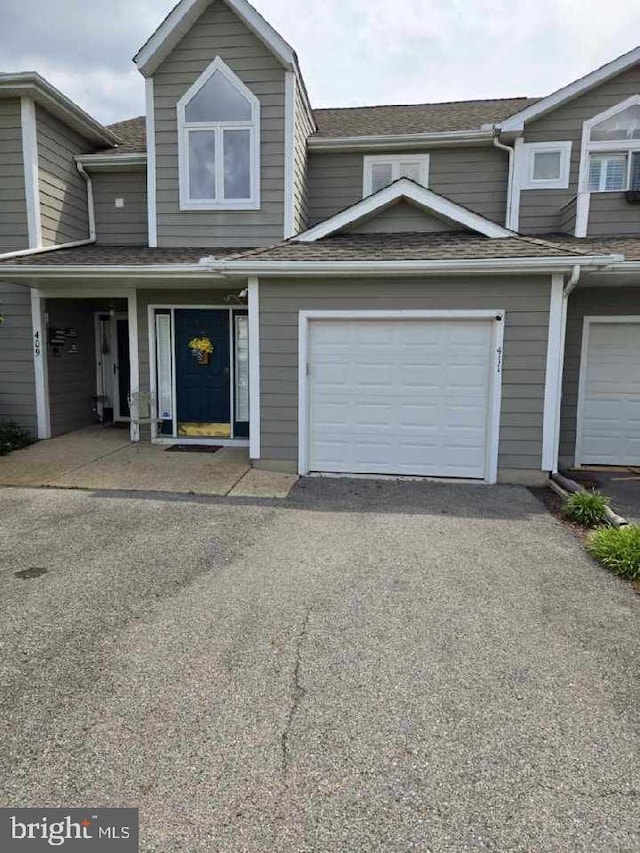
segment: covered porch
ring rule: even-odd
[[[250,444],[250,329],[257,326],[257,306],[246,279],[218,275],[199,262],[204,250],[158,250],[87,246],[13,260],[9,279],[30,289],[31,299],[38,439],[47,439],[98,423],[128,429],[128,440],[170,445],[175,443],[247,448]]]

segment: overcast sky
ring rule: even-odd
[[[420,102],[546,94],[640,43],[640,3],[632,0],[255,0],[255,6],[297,51],[314,107]],[[37,70],[104,124],[143,113],[143,84],[130,59],[173,6],[171,0],[0,0],[0,71]]]

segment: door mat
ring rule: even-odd
[[[222,449],[222,446],[212,446],[178,444],[172,445],[167,448],[167,452],[180,452],[203,453],[214,453]]]

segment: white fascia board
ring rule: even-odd
[[[148,246],[157,247],[156,165],[155,113],[154,90],[153,77],[147,77],[145,81],[145,124],[147,151],[147,216]]]
[[[41,265],[25,265],[0,264],[0,279],[9,276],[13,278],[20,277],[36,278],[42,280],[47,279],[71,277],[96,278],[116,278],[120,277],[139,278],[177,278],[188,277],[194,279],[203,279],[208,282],[213,278],[223,279],[224,275],[219,275],[217,268],[197,264],[179,265],[173,264],[141,265],[53,265],[49,266]]]
[[[0,97],[29,97],[67,124],[92,141],[96,140],[107,145],[114,146],[120,142],[118,136],[104,126],[72,101],[37,72],[21,72],[14,74],[2,74],[0,78]]]
[[[134,152],[123,154],[84,154],[76,155],[74,159],[89,171],[101,171],[101,172],[139,169],[143,169],[147,163],[147,154],[143,152]]]
[[[399,275],[458,273],[501,273],[570,272],[576,265],[590,269],[601,269],[619,261],[620,255],[574,257],[541,257],[478,259],[379,261],[261,261],[244,262],[240,260],[221,262],[215,268],[224,274],[244,276],[294,276],[302,274],[320,276],[329,274],[342,275],[385,275],[392,273]]]
[[[132,59],[145,78],[151,76],[161,63],[169,54],[173,48],[210,4],[213,0],[181,0]],[[293,70],[295,62],[295,53],[291,47],[246,0],[225,0],[226,4],[287,68]]]
[[[637,47],[581,78],[557,90],[545,98],[508,118],[504,121],[498,124],[502,133],[523,131],[525,123],[541,116],[568,101],[584,93],[626,70],[640,61],[640,47]]]
[[[285,148],[284,159],[284,211],[283,232],[284,240],[292,237],[295,232],[294,224],[295,208],[295,123],[296,119],[295,112],[295,96],[296,78],[294,72],[286,71],[285,76],[285,135],[284,144]]]
[[[344,137],[328,137],[316,136],[308,139],[308,149],[313,150],[367,150],[375,148],[392,149],[403,149],[419,147],[438,147],[490,143],[495,133],[493,127],[489,130],[470,130],[460,131],[389,135],[379,135]]]
[[[441,217],[488,237],[503,238],[516,236],[513,232],[429,190],[406,178],[401,178],[388,186],[365,198],[343,211],[331,217],[294,238],[296,242],[313,242],[369,217],[393,203],[403,199],[409,200],[426,212]]]

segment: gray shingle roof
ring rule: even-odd
[[[546,239],[571,250],[580,249],[590,254],[609,253],[623,254],[626,261],[640,261],[640,236],[625,236],[577,238],[569,235],[559,233],[555,234],[545,235]]]
[[[578,247],[572,248],[557,245],[546,240],[525,237],[491,238],[468,232],[448,232],[430,233],[406,232],[408,233],[339,234],[323,238],[315,242],[297,242],[290,240],[269,248],[252,250],[243,254],[242,259],[273,261],[372,261],[437,260],[560,257],[570,258],[587,254]]]
[[[6,259],[0,265],[39,266],[82,265],[131,265],[166,264],[195,264],[204,256],[226,257],[248,250],[240,248],[152,248],[141,246],[110,246],[88,245],[67,249],[61,249],[49,252]]]
[[[109,125],[107,128],[117,135],[122,141],[120,145],[116,148],[108,149],[108,153],[112,153],[116,154],[123,153],[142,153],[146,152],[146,125],[144,116],[140,116]]]
[[[499,121],[534,103],[539,99],[517,98],[423,104],[375,106],[318,109],[314,111],[318,129],[316,136],[335,138],[368,135],[394,135],[479,129],[483,125]],[[109,153],[129,153],[146,152],[146,132],[144,115],[110,125],[109,129],[118,135],[123,141],[118,148],[108,149]]]
[[[318,109],[314,110],[317,126],[317,136],[333,138],[366,135],[395,135],[434,132],[446,132],[479,129],[482,125],[500,121],[534,103],[539,99],[519,98],[420,104]]]

